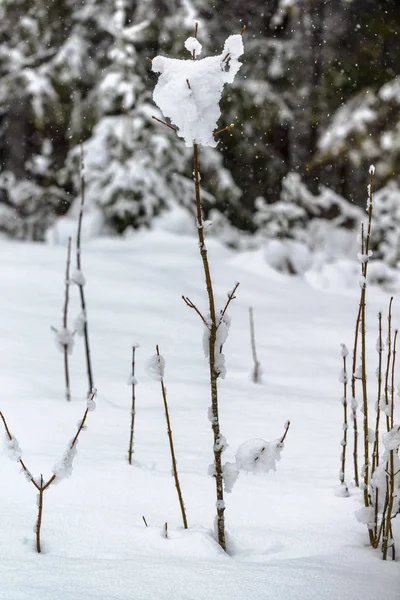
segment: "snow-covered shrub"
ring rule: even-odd
[[[374,258],[380,259],[387,265],[391,267],[398,267],[400,260],[400,189],[398,184],[393,179],[384,187],[375,192],[374,197],[374,226],[371,239],[371,248],[374,253]]]
[[[266,260],[273,267],[284,272],[293,274],[302,273],[309,269],[317,254],[327,262],[345,255],[354,248],[354,238],[351,231],[362,218],[362,211],[349,203],[329,188],[322,187],[318,195],[311,194],[298,173],[289,173],[282,182],[282,189],[280,201],[269,205],[263,198],[257,198],[255,220],[261,239],[267,240],[266,253]]]

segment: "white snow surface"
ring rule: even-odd
[[[177,132],[180,137],[184,138],[186,146],[191,147],[194,143],[214,147],[218,144],[213,134],[218,129],[217,123],[221,113],[219,105],[225,83],[232,83],[241,66],[238,58],[244,53],[242,36],[238,34],[229,36],[225,42],[223,51],[220,55],[196,60],[184,60],[159,56],[155,57],[152,61],[152,70],[160,75],[153,94],[153,100],[163,113],[177,128]],[[195,38],[189,38],[185,44],[186,49],[196,49],[194,42],[189,41]]]
[[[351,470],[346,475],[350,497],[337,497],[342,408],[337,400],[343,389],[336,376],[341,367],[340,342],[351,345],[359,294],[358,285],[325,289],[317,282],[275,273],[255,252],[235,253],[211,239],[207,242],[218,307],[226,301],[225,291],[240,280],[237,298],[228,307],[233,322],[224,349],[230,367],[225,380],[219,379],[221,427],[230,444],[224,453],[224,462],[235,463],[235,451],[245,439],[275,440],[282,432],[282,423],[290,417],[291,424],[276,472],[256,477],[242,473],[225,500],[229,556],[220,551],[212,532],[215,510],[215,482],[207,475],[212,458],[213,436],[206,412],[210,403],[207,362],[199,342],[203,326],[197,315],[183,304],[181,294],[187,294],[205,315],[208,307],[196,237],[156,231],[139,233],[126,240],[101,238],[84,244],[83,259],[90,284],[86,289],[95,385],[98,389],[97,410],[88,416],[88,431],[82,432],[71,478],[45,491],[42,530],[44,554],[35,554],[33,528],[37,517],[36,492],[20,474],[20,466],[0,451],[0,600],[222,600],[384,600],[395,597],[400,587],[400,565],[381,562],[379,553],[368,548],[367,527],[353,516],[362,505],[360,494],[351,484]],[[65,247],[1,241],[0,350],[1,411],[20,442],[27,468],[47,480],[74,432],[86,406],[87,381],[82,338],[77,338],[70,361],[72,402],[65,402],[63,360],[47,331],[57,321],[65,284],[60,277],[65,259]],[[145,363],[158,342],[168,363],[169,409],[189,530],[184,532],[171,469],[164,412],[158,382],[146,377]],[[136,353],[137,388],[133,467],[127,464],[132,391],[125,385],[130,366],[133,339],[141,344]],[[376,312],[388,302],[387,294],[370,285],[368,306],[371,372],[376,368]],[[248,325],[248,305],[257,312],[257,354],[265,372],[263,383],[255,386],[249,378],[252,367]],[[78,288],[71,288],[71,316],[79,312]],[[399,324],[400,311],[394,302],[393,324]],[[395,536],[400,539],[399,518],[393,521]],[[168,521],[168,540],[161,535]]]

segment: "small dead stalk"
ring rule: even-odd
[[[133,345],[132,348],[132,366],[131,377],[130,381],[132,388],[132,394],[131,417],[130,436],[128,452],[128,461],[130,465],[132,465],[133,447],[134,434],[135,412],[135,388],[136,384],[135,371],[135,351],[137,346]]]
[[[70,279],[71,246],[71,237],[69,237],[68,240],[67,259],[66,263],[65,286],[65,295],[63,317],[63,325],[65,332],[68,327],[68,311],[69,301]],[[68,344],[64,344],[64,367],[65,375],[66,397],[66,401],[71,401],[69,366],[68,356],[69,354],[69,348]]]
[[[93,388],[93,374],[91,360],[87,312],[86,300],[84,290],[85,280],[82,271],[81,248],[81,237],[83,216],[85,199],[85,184],[84,161],[84,155],[83,146],[81,146],[81,200],[77,231],[76,246],[76,269],[74,281],[78,286],[79,290],[83,324],[83,330],[85,349],[86,362],[88,382],[88,397],[89,397]]]
[[[255,383],[260,383],[261,379],[261,373],[260,364],[257,357],[255,337],[254,324],[253,308],[249,306],[250,335],[252,354],[254,366],[252,373],[252,381]]]
[[[346,345],[341,343],[341,354],[343,361],[343,370],[341,374],[341,380],[343,384],[343,396],[342,400],[343,408],[343,437],[341,443],[342,449],[341,456],[340,483],[344,488],[346,495],[348,495],[348,488],[346,482],[346,456],[348,433],[348,414],[347,391],[348,380],[347,367],[347,361],[348,351]]]
[[[163,369],[160,368],[160,381],[163,401],[164,405],[168,436],[172,463],[172,472],[174,477],[182,518],[184,529],[188,528],[186,513],[178,474],[177,463],[175,453],[172,433],[168,407],[166,389],[164,384]],[[157,344],[156,349],[158,360],[161,361],[161,358],[158,345]],[[166,533],[165,537],[167,537]]]

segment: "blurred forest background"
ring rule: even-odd
[[[219,53],[226,37],[247,25],[243,66],[233,86],[223,95],[221,127],[234,122],[235,128],[221,135],[217,149],[205,148],[201,155],[202,181],[206,209],[216,228],[233,245],[240,229],[248,239],[258,235],[270,240],[291,240],[313,250],[332,228],[349,230],[357,224],[365,206],[369,164],[375,163],[376,213],[374,252],[392,267],[400,260],[400,192],[398,187],[400,168],[400,2],[396,0],[142,0],[0,0],[0,231],[20,239],[43,240],[56,219],[68,212],[80,194],[80,145],[85,151],[86,205],[97,214],[98,231],[113,233],[150,225],[155,217],[167,209],[192,210],[192,153],[175,134],[152,119],[152,114],[161,117],[151,100],[155,77],[146,58],[161,54],[189,59],[184,43],[197,20],[204,56]],[[287,263],[288,271],[297,269]]]

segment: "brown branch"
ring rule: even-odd
[[[134,429],[135,413],[135,378],[134,380],[135,372],[135,354],[136,346],[132,346],[132,396],[131,417],[130,436],[128,452],[128,461],[130,465],[132,464],[133,446]]]
[[[198,27],[198,22],[195,22],[195,25],[193,37],[196,39],[197,39]],[[196,56],[195,51],[194,49],[192,52],[192,60],[195,60]]]
[[[386,418],[386,428],[388,432],[390,429],[390,421],[388,412],[389,402],[389,380],[390,366],[392,350],[392,309],[393,297],[391,297],[389,302],[388,321],[387,349],[387,358],[385,376],[385,386],[384,390],[385,396],[385,404],[386,412],[385,410]]]
[[[191,90],[191,86],[189,80],[190,79],[186,79],[186,82],[189,89]]]
[[[44,491],[43,484],[43,477],[41,474],[40,479],[40,483],[38,503],[38,515],[36,529],[36,548],[38,553],[41,553],[41,536],[40,538],[42,521],[43,505],[43,495]]]
[[[18,461],[27,477],[32,483],[35,486],[37,490],[40,490],[40,486],[37,484],[32,475],[30,471],[26,466],[21,457]],[[13,438],[5,418],[2,412],[0,410],[0,418],[2,419],[5,430],[8,437],[11,442]]]
[[[65,296],[63,316],[63,326],[65,330],[67,329],[68,321],[69,289],[70,291],[70,273],[71,251],[71,237],[69,237],[68,240],[67,259],[66,263],[65,286]],[[68,356],[68,346],[66,343],[64,346],[64,368],[65,376],[66,398],[67,402],[71,400],[70,383],[69,369]]]
[[[289,419],[286,424],[285,430],[283,435],[281,439],[280,440],[280,444],[283,444],[284,442],[290,427],[290,425],[291,423]]]
[[[343,436],[342,451],[341,460],[340,483],[346,486],[347,491],[347,487],[345,481],[346,458],[347,440],[348,435],[347,432],[348,427],[347,410],[347,360],[346,360],[348,351],[346,347],[342,344],[343,370]]]
[[[218,542],[222,549],[226,551],[225,530],[225,511],[223,482],[222,457],[223,448],[220,443],[220,437],[221,435],[219,417],[218,388],[218,373],[215,367],[215,347],[217,332],[217,319],[216,315],[214,294],[210,269],[204,235],[200,187],[199,159],[198,148],[198,144],[194,143],[193,148],[194,180],[196,207],[198,245],[203,267],[206,289],[209,305],[210,324],[209,347],[209,369],[211,400],[213,443],[217,505],[216,525]]]
[[[217,326],[217,330],[221,323],[226,312],[232,300],[236,299],[235,293],[240,284],[241,283],[237,282],[234,287],[232,291],[228,293],[228,299],[223,310],[221,312],[219,322]]]
[[[363,491],[364,505],[366,508],[370,507],[369,486],[369,449],[368,426],[368,401],[367,378],[366,339],[366,300],[367,276],[369,253],[369,247],[372,223],[373,203],[373,199],[372,184],[373,174],[370,172],[370,179],[368,203],[368,222],[367,233],[364,239],[364,229],[362,225],[362,255],[361,272],[364,279],[361,283],[360,305],[361,313],[360,319],[361,329],[361,367],[362,375],[361,382],[362,386],[363,416],[364,461],[363,470]],[[368,529],[369,540],[372,547],[375,545],[375,539],[374,532],[370,529]]]
[[[79,289],[82,313],[84,318],[84,336],[85,350],[88,384],[88,393],[87,395],[89,398],[94,386],[93,381],[93,377],[89,339],[89,335],[87,313],[86,302],[84,288],[83,284],[78,284]],[[81,145],[81,202],[78,223],[76,246],[76,252],[77,270],[81,273],[81,235],[85,197],[85,184],[84,161],[84,154],[83,145]]]
[[[188,307],[192,308],[199,316],[202,320],[205,326],[209,329],[210,329],[210,325],[209,325],[204,317],[199,310],[189,298],[182,295],[182,298]]]
[[[227,126],[218,130],[213,133],[213,136],[215,136],[221,133],[231,129],[235,127],[235,125],[233,124],[231,124]]]
[[[177,130],[176,128],[164,121],[154,116],[152,116],[152,119],[160,123],[176,132]]]
[[[161,376],[160,380],[163,400],[166,420],[167,424],[167,430],[169,442],[171,457],[173,474],[182,516],[183,523],[184,529],[188,528],[186,513],[178,474],[177,464],[174,447],[168,405],[167,401],[166,388],[165,388],[163,376]],[[157,356],[160,358],[159,346],[157,344],[156,349]]]

